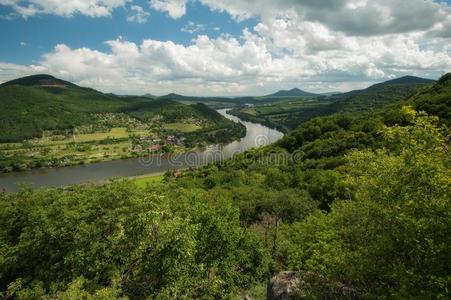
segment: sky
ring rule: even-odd
[[[0,0],[0,83],[26,75],[45,73],[105,92],[136,95],[148,93],[156,95],[171,93],[204,96],[221,96],[264,95],[282,89],[300,88],[312,92],[346,91],[365,87],[375,83],[407,75],[436,79],[447,72],[451,72],[451,1],[414,0],[166,0]]]

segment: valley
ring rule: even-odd
[[[96,300],[106,293],[108,299],[176,298],[181,294],[193,299],[203,298],[264,299],[270,283],[287,274],[306,284],[296,287],[312,299],[334,299],[413,298],[425,299],[448,296],[449,272],[448,261],[450,229],[449,182],[449,129],[451,109],[451,73],[434,82],[387,83],[359,91],[328,96],[277,97],[257,103],[235,103],[231,108],[214,110],[206,105],[165,99],[135,100],[115,111],[80,114],[89,119],[66,128],[46,129],[25,141],[9,141],[2,144],[2,150],[13,163],[20,161],[11,155],[16,151],[31,160],[29,155],[70,156],[81,159],[112,156],[112,160],[82,165],[36,169],[0,174],[0,185],[7,189],[0,193],[0,234],[2,251],[0,285],[3,291],[20,297],[54,295],[62,296],[86,295]],[[117,159],[130,152],[134,145],[161,145],[149,154],[125,159]],[[19,127],[14,132],[27,132]],[[162,150],[171,145],[171,151]]]
[[[259,124],[243,121],[234,116],[228,114],[228,109],[220,109],[218,113],[236,124],[243,124],[246,134],[239,139],[225,144],[217,144],[189,149],[185,147],[174,145],[178,140],[164,141],[166,146],[144,150],[140,147],[134,156],[128,157],[125,150],[123,155],[115,157],[106,157],[106,154],[122,150],[120,142],[100,145],[96,149],[94,142],[86,142],[77,145],[91,146],[90,151],[83,151],[79,158],[80,160],[94,155],[95,159],[89,164],[71,164],[50,168],[36,168],[28,170],[0,173],[0,189],[12,192],[20,191],[21,184],[27,184],[33,188],[54,187],[62,187],[74,184],[86,183],[99,184],[115,178],[125,178],[148,175],[152,175],[198,167],[210,163],[219,162],[254,148],[270,145],[283,137],[282,133]],[[82,134],[74,138],[90,139],[107,135],[107,133],[99,133],[95,134]],[[68,146],[62,140],[55,143],[54,147],[64,149]],[[168,152],[161,151],[170,144],[175,150]],[[111,129],[119,134],[128,134],[125,130]],[[130,148],[130,143],[126,141],[121,144]],[[81,151],[73,149],[74,157]],[[113,137],[109,138],[114,142]]]
[[[411,300],[443,300],[451,298],[451,0],[243,0],[0,0],[0,277],[0,300]]]
[[[245,126],[230,121],[203,104],[193,104],[187,105],[171,100],[150,99],[143,97],[117,97],[74,85],[47,75],[37,75],[5,83],[0,86],[0,99],[3,109],[0,113],[2,122],[0,152],[0,172],[18,171],[35,168],[59,167],[142,156],[151,153],[155,154],[185,152],[209,144],[230,142],[245,135]]]

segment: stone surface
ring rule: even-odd
[[[267,291],[267,300],[292,300],[302,298],[301,291],[303,283],[294,271],[285,271],[278,274],[271,279],[268,284]]]

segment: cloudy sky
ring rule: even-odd
[[[451,71],[451,1],[413,0],[167,0],[0,0],[0,82],[35,73],[46,73],[106,92],[125,94],[139,94],[150,93],[158,95],[173,92],[192,95],[261,95],[281,89],[297,87],[314,92],[341,91],[365,87],[373,83],[405,75],[415,75],[430,78],[437,78],[444,73]]]

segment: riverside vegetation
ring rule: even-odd
[[[77,86],[69,82],[60,80],[48,75],[35,75],[3,83],[0,87],[0,102],[2,106],[0,113],[1,124],[0,129],[0,172],[18,171],[30,168],[55,167],[140,156],[147,153],[150,146],[153,153],[184,151],[210,143],[224,143],[237,139],[245,134],[245,127],[228,120],[212,109],[201,103],[187,105],[168,99],[150,99],[146,97],[119,96],[104,94],[94,90]]]
[[[99,186],[81,185],[58,189],[33,190],[25,187],[20,193],[4,193],[0,195],[0,288],[4,299],[202,299],[264,298],[266,281],[273,275],[284,270],[296,271],[301,280],[298,298],[319,299],[444,299],[450,298],[451,272],[448,255],[451,251],[450,167],[449,136],[451,89],[451,73],[403,100],[385,101],[386,107],[359,113],[339,112],[305,121],[276,144],[252,150],[228,160],[178,174],[166,173],[163,182],[118,180]]]

